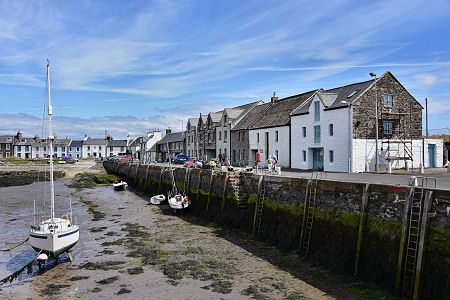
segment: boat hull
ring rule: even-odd
[[[175,210],[181,210],[185,209],[190,205],[190,201],[188,197],[186,196],[177,195],[177,196],[169,198],[168,202],[169,202],[170,207]],[[177,200],[177,197],[181,197],[182,200],[181,201]]]
[[[117,184],[113,184],[114,190],[117,191],[121,191],[125,190],[125,189],[128,185],[125,183],[119,183]]]
[[[45,253],[50,257],[57,257],[62,253],[67,251],[71,248],[78,242],[79,236],[79,228],[72,229],[74,230],[53,233],[31,232],[30,235],[30,243],[33,249],[39,252]]]

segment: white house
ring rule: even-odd
[[[83,143],[82,154],[83,158],[98,158],[102,159],[106,157],[106,154],[107,140],[103,138],[92,138],[85,136]]]
[[[118,155],[125,155],[127,152],[127,144],[128,146],[127,140],[110,140],[107,145],[106,156],[108,157]]]
[[[269,106],[258,117],[249,128],[249,148],[250,158],[253,159],[258,151],[261,153],[261,161],[260,166],[267,166],[267,160],[274,153],[278,158],[278,166],[283,167],[291,167],[290,130],[290,114],[305,101],[313,95],[314,91],[304,93],[279,100],[274,93]]]
[[[150,154],[149,150],[159,141],[162,139],[161,130],[154,130],[152,131],[148,131],[146,135],[136,138],[133,140],[128,139],[128,149],[134,159],[137,159],[144,162],[150,160]]]
[[[410,167],[419,168],[422,164],[426,167],[437,167],[442,166],[443,158],[443,140],[422,140],[422,106],[403,86],[390,72],[386,72],[379,78],[326,90],[319,90],[291,114],[291,149],[295,149],[292,153],[292,168],[305,169],[322,169],[326,171],[347,172],[355,172],[374,171],[376,166],[376,131],[378,131],[378,171],[388,171],[392,169]],[[377,102],[377,110],[374,109]]]
[[[197,127],[199,120],[199,118],[188,118],[187,124],[186,127],[186,152],[185,154],[190,157],[197,157],[198,155],[198,147],[199,149],[198,140],[198,132]]]

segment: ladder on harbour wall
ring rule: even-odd
[[[265,185],[264,176],[263,174],[260,178],[259,183],[259,188],[258,199],[256,205],[256,211],[254,221],[253,229],[253,233],[254,235],[256,231],[256,235],[259,236],[260,232],[260,231],[264,206],[265,194]]]
[[[243,185],[242,184],[241,175],[232,172],[228,172],[228,180],[233,190],[233,194],[234,194],[236,200],[236,204],[238,208],[243,209],[247,208],[247,201],[245,193],[245,189]]]
[[[301,233],[300,248],[300,253],[303,257],[307,256],[309,249],[310,241],[314,218],[316,198],[318,181],[326,179],[326,173],[322,172],[313,172],[310,179],[307,184],[305,200],[304,207],[303,224]]]
[[[414,299],[418,299],[418,288],[415,284],[420,280],[417,278],[417,269],[421,267],[421,260],[417,260],[419,255],[421,259],[423,250],[423,241],[425,234],[426,224],[427,220],[422,220],[423,216],[428,213],[428,206],[425,197],[425,191],[429,186],[429,181],[434,181],[434,187],[436,187],[436,179],[432,177],[413,177],[413,189],[409,201],[409,221],[407,239],[405,261],[403,274],[402,297],[414,297]],[[420,242],[422,242],[422,246],[419,250]]]

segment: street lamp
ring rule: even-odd
[[[376,74],[371,72],[372,73],[369,73],[370,76],[375,78],[375,128],[376,126],[375,135],[376,144],[375,161],[375,172],[378,173],[379,169],[379,165],[378,146],[378,129],[379,131],[378,124],[378,110],[377,91],[377,87]]]

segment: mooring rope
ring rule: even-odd
[[[30,269],[32,268],[32,263],[38,258],[42,251],[43,250],[41,250],[32,261],[31,261],[18,270],[17,271],[1,280],[0,281],[0,285],[4,284],[8,282],[10,283],[16,278],[20,275],[19,274],[25,270],[25,268],[28,268],[29,272],[30,273],[31,273]]]
[[[22,242],[18,244],[11,248],[7,249],[0,249],[0,251],[2,251],[6,252],[16,248],[21,245],[28,241],[29,239],[29,237],[27,238]]]

